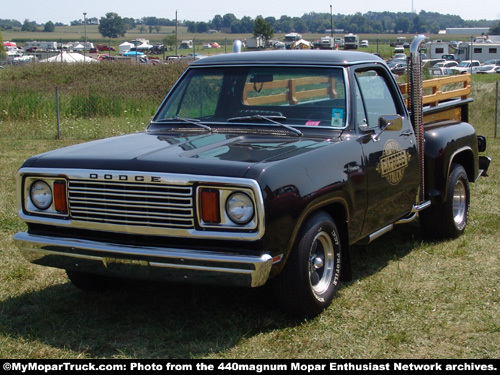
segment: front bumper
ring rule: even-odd
[[[35,264],[99,274],[164,280],[177,282],[182,281],[203,284],[211,284],[233,286],[255,287],[263,285],[268,279],[272,264],[272,258],[269,254],[255,255],[245,255],[234,252],[220,252],[189,249],[132,246],[69,238],[63,238],[31,234],[19,231],[14,237],[15,242],[25,258]]]

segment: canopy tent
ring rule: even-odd
[[[81,51],[85,48],[82,44],[78,44],[74,46],[73,45],[73,50],[80,51]]]
[[[120,55],[124,55],[127,52],[131,50],[131,48],[135,47],[135,45],[131,43],[127,42],[125,42],[119,45],[119,53]]]
[[[313,46],[314,45],[310,42],[303,39],[300,39],[292,44],[292,49],[311,49]]]
[[[147,43],[143,43],[143,44],[136,46],[136,50],[139,51],[148,51],[153,48],[153,46]]]
[[[62,54],[59,54],[47,59],[41,60],[39,61],[42,62],[55,62],[76,63],[86,63],[97,62],[99,61],[88,56],[85,56],[79,53],[72,53],[63,51]]]

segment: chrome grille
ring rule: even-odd
[[[142,183],[81,180],[70,180],[68,186],[70,215],[75,220],[112,224],[186,229],[194,227],[194,220],[192,186]]]

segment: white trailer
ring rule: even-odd
[[[264,40],[265,39],[261,36],[257,37],[247,38],[245,40],[245,44],[246,48],[251,49],[261,49],[265,47]]]
[[[359,43],[359,37],[356,35],[351,33],[349,34],[344,36],[344,48],[345,50],[350,49],[358,49]]]
[[[439,40],[437,41],[433,41],[426,43],[423,45],[423,49],[425,49],[425,52],[427,59],[437,59],[442,58],[443,55],[447,55],[450,54],[450,46],[448,42],[444,42]]]
[[[334,38],[329,36],[325,36],[320,38],[319,48],[322,49],[335,49],[335,43]]]
[[[182,40],[180,44],[179,50],[180,49],[189,49],[193,48],[193,41],[191,40]]]
[[[26,42],[24,48],[26,50],[33,49],[40,50],[53,51],[57,50],[57,42],[39,41],[33,41],[29,42]]]
[[[500,43],[478,42],[462,42],[455,51],[454,55],[456,60],[460,61],[467,60],[478,60],[482,63],[488,60],[496,59],[500,59]]]
[[[285,35],[285,40],[284,40],[286,48],[286,49],[290,49],[292,48],[292,44],[302,39],[302,35],[297,33],[290,33]]]

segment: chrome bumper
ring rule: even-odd
[[[132,246],[69,238],[63,238],[35,235],[19,231],[14,237],[15,242],[25,258],[35,264],[65,269],[79,270],[85,272],[122,276],[158,279],[172,281],[186,281],[195,283],[253,287],[262,286],[268,279],[272,264],[272,257],[267,254],[251,256],[234,253],[207,251],[188,249]]]

